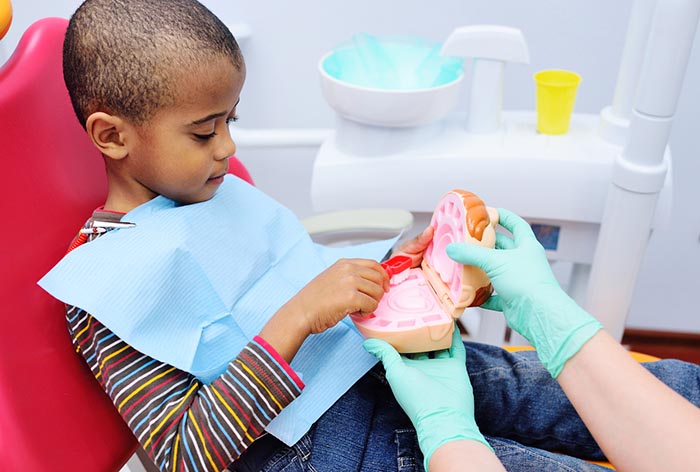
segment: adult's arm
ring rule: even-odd
[[[700,449],[697,442],[700,437],[700,410],[660,381],[635,361],[623,347],[604,331],[599,331],[565,364],[557,380],[609,460],[618,470],[639,472],[664,470],[683,471],[696,471],[700,465]]]
[[[480,267],[489,276],[496,293],[481,306],[502,311],[509,326],[521,334],[536,348],[538,356],[549,373],[557,380],[610,461],[621,470],[641,471],[662,470],[698,470],[700,451],[696,445],[700,432],[700,410],[652,376],[603,330],[599,322],[579,306],[562,290],[551,272],[544,250],[526,221],[511,212],[499,208],[499,223],[513,235],[497,234],[496,249],[488,249],[463,243],[448,245],[447,252],[455,261]]]

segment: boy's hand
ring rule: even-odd
[[[334,326],[348,314],[368,315],[375,311],[382,296],[390,288],[388,275],[377,261],[364,259],[340,259],[312,280],[273,315],[258,335],[268,342],[289,363],[309,334],[318,334]]]
[[[342,319],[349,314],[368,315],[375,311],[382,296],[389,288],[389,277],[377,261],[363,259],[340,259],[310,282],[295,296],[288,303],[303,318],[309,334],[318,334],[334,326]]]
[[[411,267],[418,267],[421,263],[423,258],[423,254],[432,240],[434,233],[434,229],[432,226],[428,226],[423,232],[404,244],[395,251],[392,255],[402,254],[411,257],[412,261]]]

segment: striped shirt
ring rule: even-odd
[[[209,385],[204,385],[194,376],[139,352],[120,339],[91,315],[77,307],[67,306],[66,314],[69,329],[76,351],[82,355],[96,378],[151,459],[162,471],[220,471],[237,459],[257,438],[264,434],[264,428],[292,401],[300,395],[304,385],[297,375],[275,350],[260,337],[255,337],[230,363],[226,372]],[[83,229],[93,229],[94,233],[83,231],[71,245],[72,249],[101,235],[97,222],[118,222],[122,214],[96,210]]]

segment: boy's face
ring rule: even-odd
[[[179,80],[175,104],[161,109],[144,125],[134,126],[126,161],[128,178],[132,180],[129,186],[130,198],[137,197],[129,206],[135,206],[160,195],[185,204],[201,202],[210,199],[223,181],[223,176],[228,172],[228,158],[235,153],[236,148],[229,132],[228,123],[235,118],[237,105],[245,76],[245,69],[238,70],[229,60],[221,59],[204,70],[183,72]]]

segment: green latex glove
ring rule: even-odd
[[[602,326],[596,319],[580,307],[561,289],[552,272],[543,247],[537,240],[528,223],[510,211],[499,209],[499,223],[513,235],[513,239],[503,234],[497,234],[496,250],[465,243],[452,243],[447,248],[447,253],[454,261],[481,268],[488,276],[497,294],[486,301],[481,307],[493,310],[502,311],[509,326],[522,335],[534,346],[540,359],[551,375],[556,378],[565,364]]]
[[[424,455],[425,470],[434,451],[444,443],[461,439],[476,440],[491,448],[477,427],[474,416],[474,398],[465,363],[466,354],[458,329],[455,327],[450,350],[435,351],[434,358],[429,358],[427,353],[409,355],[414,358],[399,354],[390,344],[378,339],[366,339],[363,344],[366,350],[377,357],[383,363],[386,373],[386,377],[398,402],[412,421],[417,433],[420,448]]]

